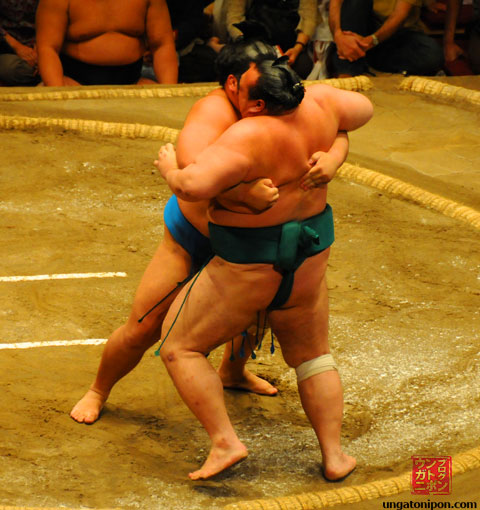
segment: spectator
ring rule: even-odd
[[[214,9],[215,23],[221,39],[227,37],[233,41],[243,34],[235,25],[245,21],[258,23],[264,29],[264,39],[271,44],[278,46],[283,53],[289,56],[289,63],[302,78],[306,78],[312,69],[313,62],[307,50],[307,45],[315,30],[317,23],[317,0],[284,0],[280,2],[276,0],[216,0]]]
[[[447,0],[447,6],[445,22],[444,43],[444,49],[445,61],[448,63],[453,61],[463,54],[463,50],[455,43],[455,33],[459,11],[461,4],[461,0]],[[468,35],[467,52],[472,70],[475,74],[480,74],[480,0],[473,0],[474,12],[474,19],[472,24],[468,27],[467,32]]]
[[[332,41],[332,35],[329,28],[328,15],[329,0],[319,0],[318,5],[318,9],[317,26],[311,42],[314,64],[310,73],[307,77],[307,80],[322,80],[328,78],[327,59]]]
[[[336,48],[332,55],[332,72],[338,76],[353,76],[369,72],[369,66],[385,72],[427,75],[434,75],[443,68],[443,55],[439,44],[423,32],[419,19],[422,0],[350,0],[343,4],[343,0],[331,0],[330,4],[329,21]]]
[[[39,64],[39,71],[44,84],[50,86],[77,85],[97,85],[146,83],[141,78],[142,63],[147,44],[151,53],[156,80],[160,83],[176,83],[178,71],[174,42],[166,0],[128,0],[124,2],[95,2],[86,4],[81,0],[40,0],[36,17]]]
[[[35,16],[38,0],[0,0],[0,82],[6,85],[12,86],[35,85],[40,81],[37,66],[37,53],[35,45]]]
[[[191,83],[196,82],[208,82],[216,80],[215,63],[217,53],[208,43],[211,36],[207,18],[204,14],[204,4],[198,0],[167,0],[169,10],[175,37],[176,50],[179,56],[179,82]]]
[[[214,0],[213,5],[212,15],[213,19],[212,26],[213,24],[213,32],[214,36],[218,38],[221,43],[223,44],[227,43],[229,38],[226,23],[226,9],[227,5],[225,0]]]

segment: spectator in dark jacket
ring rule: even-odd
[[[0,83],[11,86],[35,85],[40,81],[37,68],[37,54],[35,44],[35,16],[38,0],[0,0]]]

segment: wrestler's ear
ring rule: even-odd
[[[267,113],[266,112],[266,108],[265,101],[262,99],[258,99],[251,101],[252,104],[248,107],[247,111],[249,116],[259,115]]]
[[[233,74],[229,74],[227,78],[225,85],[225,86],[230,92],[235,93],[237,92],[238,86],[238,82],[236,77]]]

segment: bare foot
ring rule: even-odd
[[[226,374],[219,371],[219,374],[222,380],[223,387],[227,389],[241,390],[263,395],[272,396],[277,394],[278,389],[276,388],[267,381],[255,375],[246,369],[245,369],[241,377],[237,379],[231,374]]]
[[[206,461],[200,469],[188,475],[191,480],[207,479],[215,475],[246,458],[248,455],[247,449],[240,441],[234,446],[227,447],[213,446]]]
[[[338,459],[331,460],[324,463],[323,475],[327,481],[334,482],[342,481],[344,479],[353,472],[356,466],[356,459],[343,453]]]
[[[77,403],[71,411],[70,416],[76,421],[80,423],[91,424],[97,420],[106,400],[108,396],[103,395],[95,390],[89,389],[83,397]]]

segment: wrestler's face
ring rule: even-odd
[[[260,74],[255,64],[251,63],[249,68],[240,78],[237,85],[237,107],[240,113],[241,117],[245,117],[258,115],[264,113],[264,104],[263,100],[256,99],[254,100],[250,99],[249,94],[251,88],[256,84]]]

